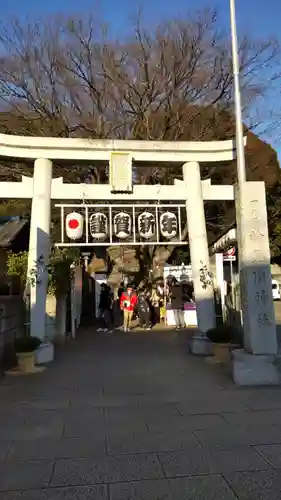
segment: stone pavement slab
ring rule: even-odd
[[[139,405],[140,397],[134,394],[132,395],[125,395],[125,394],[117,396],[110,396],[102,394],[98,395],[93,395],[89,396],[89,393],[83,394],[78,392],[74,393],[70,393],[71,408],[81,410],[85,405],[88,409],[92,407],[97,408],[130,408]]]
[[[34,426],[31,424],[25,424],[23,423],[19,424],[7,425],[0,428],[0,442],[23,441],[27,441],[45,438],[60,438],[62,435],[64,427],[64,423],[61,421],[52,421],[49,423],[45,422]]]
[[[281,409],[280,387],[260,387],[262,388],[245,389],[241,391],[240,396],[243,400],[250,410],[256,411],[261,410],[274,410]]]
[[[122,421],[136,419],[145,421],[154,418],[159,419],[159,413],[161,413],[161,416],[165,418],[176,416],[181,416],[175,404],[171,403],[148,403],[146,404],[140,404],[129,407],[122,408],[118,407],[112,408],[106,408],[105,413],[105,417],[109,422],[121,420]]]
[[[7,426],[15,425],[16,426],[24,424],[27,420],[32,410],[28,407],[24,408],[19,407],[19,406],[11,408],[12,409],[3,407],[5,405],[1,405],[0,412],[0,428]]]
[[[228,429],[222,429],[216,432],[208,430],[195,431],[194,434],[202,446],[207,447],[212,447],[226,449],[262,444],[281,443],[281,426],[274,426],[262,425],[260,426],[239,426]]]
[[[0,469],[0,491],[19,490],[38,488],[42,488],[48,486],[50,482],[54,465],[54,461],[41,460],[40,461],[28,462],[10,462],[2,463]]]
[[[119,334],[105,336],[89,331],[67,346],[57,359],[46,371],[29,377],[4,379],[0,385],[0,500],[181,500],[238,500],[265,500],[280,499],[281,445],[281,388],[258,388],[248,389],[235,387],[222,369],[188,355],[186,338],[169,332]]]
[[[270,470],[268,471],[262,471],[240,472],[226,474],[226,478],[228,483],[240,500],[280,500],[281,484],[281,476],[280,471]]]
[[[163,477],[163,472],[157,456],[153,454],[138,455],[128,455],[101,457],[97,457],[89,459],[61,459],[57,460],[51,483],[52,486],[62,486],[107,483],[122,481],[133,481],[137,480],[159,478]]]
[[[275,469],[281,469],[281,444],[270,444],[268,445],[263,445],[254,447],[254,448],[260,455],[262,457]]]
[[[224,418],[227,422],[233,426],[237,426],[244,425],[248,426],[265,425],[281,425],[281,410],[261,410],[259,411],[255,411],[244,413],[222,413]]]
[[[6,458],[11,447],[11,444],[3,443],[0,442],[0,462],[4,460]]]
[[[59,396],[45,395],[44,398],[39,397],[36,399],[31,400],[26,402],[26,404],[23,403],[23,407],[26,406],[30,411],[39,410],[59,410],[68,409],[70,405],[70,396],[62,394]]]
[[[163,467],[166,477],[183,477],[188,475],[209,474],[223,473],[230,471],[261,470],[265,470],[270,468],[269,464],[250,447],[229,450],[215,450],[211,451],[203,449],[192,450],[192,454],[188,450],[182,451],[177,451],[157,454]]]
[[[161,416],[161,418],[148,420],[148,427],[150,431],[155,432],[168,432],[170,428],[174,428],[180,431],[194,431],[204,429],[211,429],[224,428],[228,430],[230,427],[222,416],[218,414],[209,414],[205,415],[199,414],[201,415],[180,416],[170,417]]]
[[[243,412],[241,413],[247,412],[251,413],[251,409],[245,402],[237,400],[233,395],[221,391],[221,393],[212,395],[213,394],[204,395],[204,398],[196,397],[191,397],[189,401],[177,402],[176,401],[175,405],[181,415],[217,414],[221,412],[226,413],[233,412],[238,413]]]
[[[164,480],[144,482],[125,483],[110,485],[110,500],[199,500],[238,500],[222,476],[211,476],[189,477],[184,479]]]
[[[20,492],[15,491],[11,492],[0,493],[0,500],[108,500],[107,490],[106,486],[86,486],[84,487],[77,487],[55,488],[48,488],[24,491]]]
[[[201,448],[192,432],[178,432],[175,428],[168,431],[170,432],[162,433],[146,433],[121,435],[118,433],[107,435],[106,439],[107,443],[107,449],[109,454],[128,454],[145,453],[178,450],[187,450],[191,453],[196,449],[201,449]]]
[[[147,432],[147,425],[145,421],[133,420],[132,419],[125,421],[117,421],[107,422],[104,420],[96,421],[85,418],[86,419],[80,418],[81,419],[72,420],[66,422],[65,425],[63,435],[65,437],[71,438],[76,437],[85,437],[89,435],[94,430],[96,433],[104,435],[107,433],[114,433],[112,432],[123,434]]]
[[[66,458],[84,458],[94,456],[102,456],[106,454],[106,444],[104,436],[94,434],[84,439],[81,438],[44,439],[36,439],[29,442],[27,446],[23,446],[21,442],[16,442],[11,445],[6,453],[6,461],[29,461],[49,459]]]

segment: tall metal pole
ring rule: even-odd
[[[243,125],[241,103],[241,98],[239,76],[239,58],[238,51],[237,34],[236,23],[235,4],[235,0],[230,0],[230,16],[231,30],[232,52],[233,67],[234,89],[235,110],[236,130],[236,147],[237,165],[238,183],[240,187],[246,180],[245,157],[244,144],[243,129]]]
[[[234,287],[233,264],[231,256],[230,259],[230,270],[231,284],[231,288],[232,306],[234,310],[235,308],[235,302]]]

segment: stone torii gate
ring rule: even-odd
[[[205,285],[200,272],[203,269],[209,270],[209,257],[204,208],[204,200],[236,200],[238,234],[238,242],[243,273],[244,324],[247,329],[247,347],[250,352],[256,354],[277,354],[277,347],[270,279],[268,235],[266,224],[266,210],[263,183],[246,182],[241,194],[232,186],[225,185],[213,186],[210,181],[201,181],[200,170],[200,163],[230,161],[235,158],[234,141],[192,142],[111,140],[13,136],[0,133],[0,155],[4,158],[15,158],[28,161],[34,161],[34,173],[32,178],[23,177],[22,182],[0,182],[0,198],[28,198],[32,200],[28,270],[30,271],[41,255],[47,265],[49,256],[49,245],[51,200],[109,201],[113,203],[118,200],[127,201],[174,201],[183,200],[186,204],[189,241],[196,302],[201,345],[206,331],[215,325],[214,296],[212,286]],[[52,180],[52,168],[55,161],[81,162],[108,161],[110,166],[110,183],[101,185],[79,184],[64,184],[62,178]],[[132,162],[182,163],[183,181],[175,180],[174,186],[133,185],[132,166]],[[44,323],[47,287],[47,272],[43,268],[40,282],[31,289],[31,334],[44,338],[45,334]],[[251,298],[254,287],[254,294],[265,297],[263,314],[262,331],[257,318],[257,303]],[[258,269],[248,271],[249,262],[256,266],[263,265],[261,276]],[[255,253],[255,261],[251,261],[253,249]],[[249,231],[254,223],[254,229]]]

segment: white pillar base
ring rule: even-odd
[[[233,350],[232,372],[233,380],[238,386],[252,386],[275,385],[281,384],[281,355],[256,355],[248,353],[243,350]]]
[[[193,336],[190,342],[190,350],[193,355],[202,356],[208,356],[212,355],[212,342],[205,336],[197,334]]]
[[[35,352],[35,364],[39,365],[44,364],[46,364],[54,360],[54,347],[52,343],[50,342],[45,342],[47,343],[42,343],[39,347]]]

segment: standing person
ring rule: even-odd
[[[119,286],[117,292],[117,313],[119,316],[119,320],[121,324],[123,321],[123,311],[121,307],[121,297],[125,290],[124,282],[122,281]]]
[[[171,287],[171,306],[174,311],[176,322],[176,328],[178,329],[183,328],[185,327],[184,318],[184,312],[183,314],[184,306],[183,293],[182,286],[175,280],[174,280]]]
[[[110,322],[113,328],[114,326],[115,321],[114,308],[114,294],[110,286],[107,285],[108,292],[109,296],[109,304],[110,318]]]
[[[150,305],[146,295],[145,290],[141,289],[139,293],[138,298],[138,303],[139,321],[139,325],[147,330],[151,329],[150,323],[151,325],[151,314]]]
[[[114,323],[115,327],[119,327],[121,324],[122,323],[121,318],[120,299],[119,292],[118,294],[118,289],[116,289],[114,290],[113,299],[113,311]]]
[[[104,327],[102,330],[104,331],[108,331],[110,327],[111,323],[111,300],[110,287],[104,283],[101,286],[100,300],[99,302],[100,316],[102,319]]]
[[[124,282],[122,281],[120,284],[119,288],[118,289],[118,293],[117,291],[119,300],[120,301],[122,295],[125,290],[124,286]]]
[[[134,311],[138,301],[136,293],[133,290],[131,286],[129,286],[126,291],[122,293],[120,301],[121,310],[123,311],[124,318],[123,323],[125,333],[126,332],[130,330]]]
[[[158,291],[158,290],[156,287],[152,289],[151,297],[152,313],[152,319],[153,325],[155,325],[160,322],[160,297]]]
[[[157,286],[157,291],[159,299],[159,322],[162,323],[165,321],[165,292],[164,283],[160,282]]]

